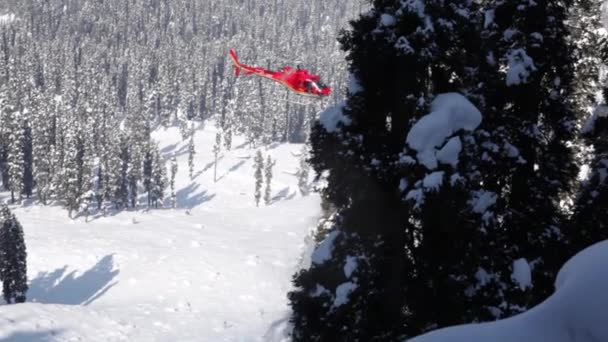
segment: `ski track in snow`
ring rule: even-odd
[[[217,171],[219,182],[213,183],[212,149],[216,131],[212,124],[196,133],[195,180],[188,178],[187,141],[182,142],[176,127],[155,132],[165,158],[177,156],[179,168],[176,182],[178,209],[170,209],[126,211],[92,216],[87,223],[84,217],[69,219],[66,211],[57,206],[24,205],[11,207],[24,227],[28,256],[28,274],[30,285],[27,304],[0,305],[0,341],[266,341],[282,341],[281,333],[270,328],[286,330],[285,320],[289,313],[286,295],[291,288],[291,277],[311,251],[308,235],[317,222],[320,212],[318,195],[301,197],[297,189],[297,178],[279,171],[297,168],[298,160],[293,154],[301,150],[301,145],[289,144],[275,146],[262,152],[277,160],[272,187],[274,196],[272,205],[256,207],[253,200],[253,158],[243,160],[242,155],[253,155],[257,149],[251,149],[235,136],[232,151],[224,152]],[[8,194],[0,194],[4,202]]]

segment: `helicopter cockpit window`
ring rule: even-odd
[[[315,83],[310,80],[306,80],[305,82],[304,80],[304,84],[306,91],[310,92],[312,89],[314,84]]]

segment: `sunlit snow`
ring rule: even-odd
[[[317,224],[320,200],[316,194],[301,198],[294,175],[299,161],[296,155],[303,145],[285,144],[258,149],[276,160],[271,205],[255,207],[253,157],[258,148],[252,149],[240,135],[233,138],[233,151],[222,151],[218,167],[218,183],[213,182],[213,159],[212,148],[217,130],[209,124],[195,135],[196,148],[194,178],[189,180],[187,142],[182,142],[177,128],[163,129],[154,133],[165,158],[177,157],[178,171],[176,183],[178,209],[168,209],[109,212],[106,216],[96,213],[86,221],[84,217],[69,219],[65,210],[58,205],[43,206],[26,200],[23,206],[11,206],[23,226],[28,254],[29,291],[27,304],[0,305],[0,341],[84,341],[88,342],[111,341],[149,342],[156,341],[251,341],[270,342],[283,340],[289,313],[286,294],[290,289],[293,274],[306,263],[315,242],[309,234]],[[0,192],[0,200],[6,201],[10,194]]]

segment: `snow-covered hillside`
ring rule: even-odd
[[[235,136],[232,151],[222,153],[217,172],[218,182],[213,182],[213,147],[216,129],[209,125],[198,130],[195,139],[196,150],[194,180],[188,178],[187,142],[182,142],[177,127],[159,131],[155,135],[166,158],[176,156],[178,161],[177,192],[178,209],[127,211],[106,216],[94,215],[87,223],[83,217],[70,221],[66,211],[56,206],[46,207],[31,203],[11,207],[23,226],[28,250],[28,272],[30,287],[27,304],[0,305],[0,341],[279,341],[288,313],[286,294],[290,288],[292,275],[310,252],[310,230],[315,227],[320,212],[318,195],[300,196],[295,175],[301,145],[278,145],[261,151],[278,161],[274,169],[273,191],[274,199],[272,205],[256,207],[254,201],[253,157],[257,150],[244,145],[244,140]]]

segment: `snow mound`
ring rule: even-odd
[[[445,145],[442,149],[438,151],[436,155],[439,162],[443,164],[448,164],[454,167],[458,166],[459,156],[462,149],[462,143],[459,137],[452,137]]]
[[[383,26],[387,27],[391,27],[395,25],[397,21],[395,17],[389,14],[382,14],[380,17],[380,24]]]
[[[358,267],[358,257],[348,256],[346,260],[346,262],[343,268],[345,276],[349,279],[353,273]]]
[[[352,282],[345,282],[337,287],[336,290],[336,295],[333,303],[333,307],[336,308],[341,306],[347,303],[350,293],[357,289],[357,284]]]
[[[426,176],[423,180],[423,186],[425,189],[429,189],[437,191],[439,190],[443,183],[443,179],[445,172],[441,171],[437,171],[430,174]]]
[[[349,125],[351,122],[350,118],[346,117],[343,112],[345,106],[344,102],[335,106],[329,108],[321,113],[319,120],[321,124],[325,129],[328,133],[334,133],[338,131],[338,124],[341,123],[344,125]],[[359,90],[354,84],[353,86],[355,90]]]
[[[340,231],[335,230],[330,233],[327,236],[319,245],[314,251],[311,257],[312,263],[317,264],[321,264],[330,259],[331,259],[335,239],[339,235]]]
[[[418,152],[418,160],[430,170],[436,169],[438,161],[454,165],[458,159],[458,155],[462,147],[459,141],[450,141],[448,146],[441,150],[440,156],[437,156],[437,148],[442,146],[449,137],[460,130],[473,131],[479,126],[482,120],[482,114],[475,106],[462,95],[457,93],[445,93],[437,96],[431,104],[431,113],[421,118],[412,128],[408,134],[406,141],[410,147]]]
[[[525,258],[520,258],[520,259],[513,261],[513,268],[512,279],[517,283],[521,290],[532,287],[532,283],[531,268],[528,262]]]
[[[556,292],[544,302],[524,313],[510,318],[494,322],[463,325],[441,329],[409,340],[411,342],[534,342],[542,341],[561,342],[585,342],[608,341],[608,326],[605,319],[608,314],[608,269],[605,264],[608,259],[608,240],[596,244],[582,251],[568,261],[559,272],[556,282]],[[526,268],[521,262],[518,267]]]
[[[508,64],[506,75],[506,82],[507,86],[518,85],[522,83],[526,83],[529,77],[532,72],[537,70],[534,63],[533,59],[527,54],[525,50],[521,49],[518,49],[511,51],[507,54]]]
[[[474,192],[473,197],[469,203],[471,205],[473,212],[480,214],[484,213],[492,206],[496,203],[497,197],[496,193],[483,190]]]

